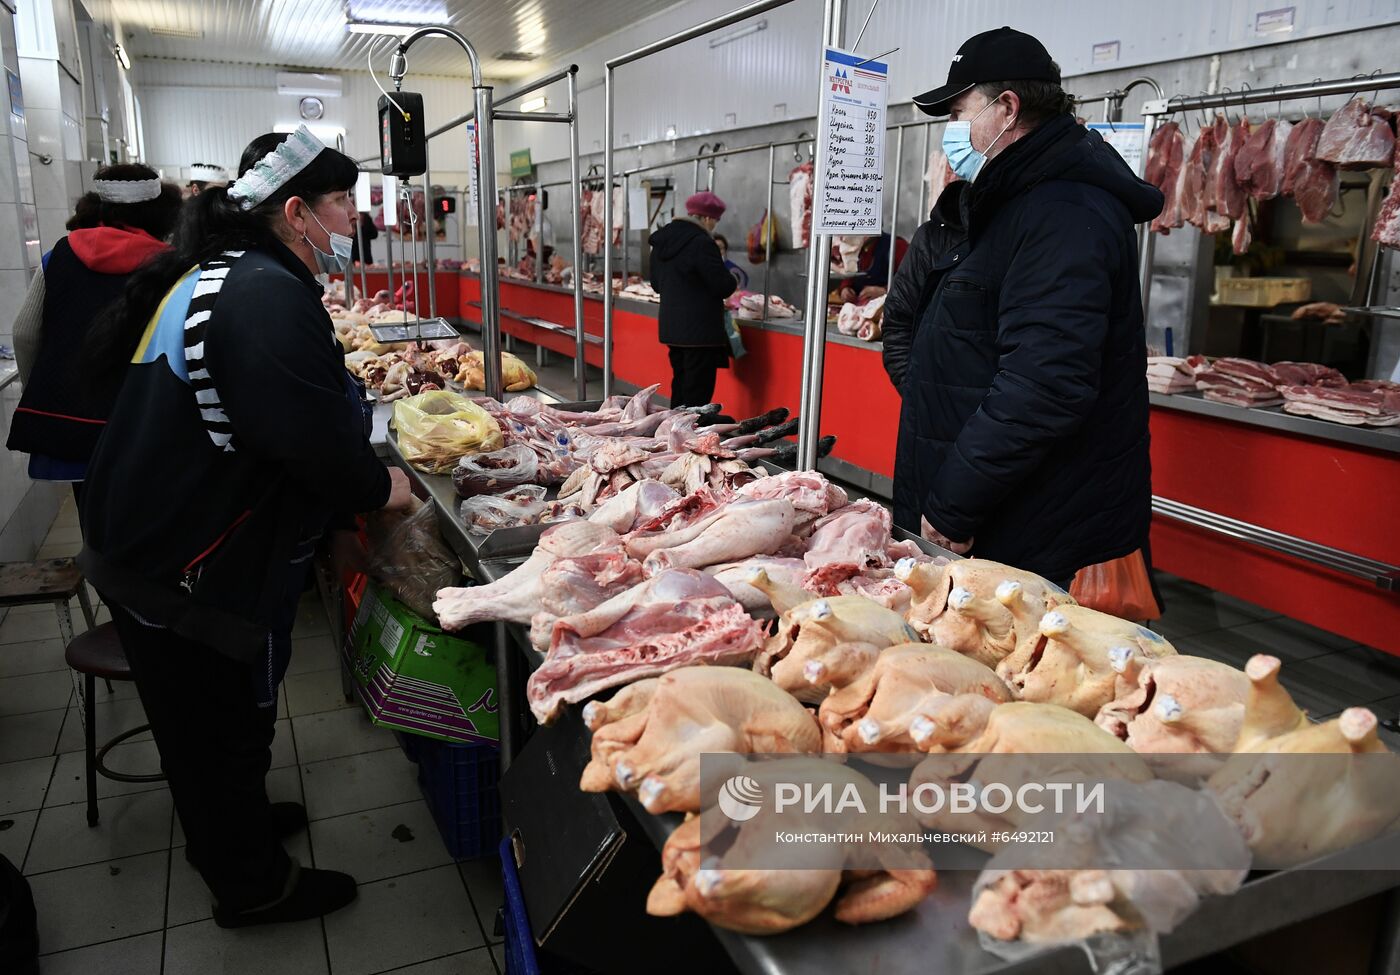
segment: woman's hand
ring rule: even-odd
[[[407,510],[411,507],[414,499],[410,482],[405,472],[397,467],[389,467],[389,473],[391,484],[391,491],[389,497],[382,510],[391,511]]]
[[[959,555],[965,554],[972,549],[975,539],[970,538],[965,542],[961,543],[950,540],[931,525],[926,518],[921,517],[921,536],[926,540],[947,550]]]

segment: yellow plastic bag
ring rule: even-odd
[[[434,474],[446,474],[452,471],[461,457],[469,453],[492,451],[503,447],[504,441],[499,425],[487,412],[462,395],[448,391],[432,390],[395,401],[393,421],[398,434],[399,447],[407,461],[418,470]]]

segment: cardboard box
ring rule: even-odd
[[[474,643],[436,628],[371,582],[366,588],[347,639],[346,654],[361,699],[373,724],[451,742],[498,743],[499,737],[496,691],[496,670],[488,654]]]

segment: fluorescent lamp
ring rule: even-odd
[[[727,34],[711,38],[708,43],[711,49],[730,43],[741,38],[767,30],[768,24],[766,18],[740,28]]]
[[[347,21],[346,28],[347,33],[359,34],[387,35],[405,37],[415,32],[425,25],[417,24],[402,24],[366,21]]]
[[[382,180],[383,196],[383,221],[386,228],[397,226],[397,177],[390,175],[384,175]]]
[[[356,207],[359,212],[366,213],[370,212],[372,206],[371,201],[371,177],[369,172],[361,171],[358,175],[354,193]]]
[[[117,44],[114,49],[115,56],[124,70],[131,70],[131,63],[129,57],[121,45]]]
[[[547,96],[536,96],[536,97],[524,100],[521,104],[520,109],[523,112],[533,112],[541,110],[548,106]]]

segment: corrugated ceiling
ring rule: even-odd
[[[150,57],[230,61],[340,70],[365,68],[369,48],[374,44],[376,71],[387,72],[389,37],[346,33],[347,10],[355,20],[448,25],[465,35],[477,49],[487,78],[529,77],[557,58],[674,4],[677,0],[348,0],[168,0],[86,0],[85,6],[95,18],[120,24],[123,45],[133,58]],[[428,38],[415,45],[410,57],[410,72],[462,75],[470,73],[464,53],[449,39]],[[537,54],[533,61],[498,58],[505,51]]]

